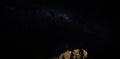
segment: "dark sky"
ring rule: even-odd
[[[14,48],[18,51],[16,51],[17,58],[22,58],[22,56],[29,58],[40,59],[44,57],[44,59],[45,59],[49,58],[53,56],[57,56],[65,50],[66,50],[65,46],[68,45],[69,47],[68,49],[72,50],[75,48],[82,48],[87,50],[89,54],[89,55],[88,59],[101,59],[106,58],[104,59],[110,58],[109,56],[113,57],[112,52],[113,54],[113,49],[116,47],[112,44],[114,44],[115,40],[113,42],[112,37],[112,20],[110,20],[112,17],[112,13],[109,7],[108,3],[107,3],[103,1],[51,1],[43,0],[45,1],[29,0],[19,0],[9,1],[5,0],[0,2],[1,7],[0,8],[1,9],[0,14],[2,15],[0,19],[0,26],[1,24],[0,32],[14,33],[10,35],[11,40],[5,40],[9,42],[10,43],[15,43],[10,45],[15,46],[10,49]],[[116,42],[118,47],[119,44]]]

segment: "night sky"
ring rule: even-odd
[[[56,1],[51,1],[43,0],[45,1],[39,0],[11,0],[5,0],[0,2],[0,16],[1,14],[0,21],[0,32],[5,33],[5,35],[6,37],[2,40],[6,39],[4,40],[9,44],[6,44],[10,50],[7,51],[9,51],[14,50],[15,52],[13,57],[17,59],[21,58],[30,59],[28,58],[37,59],[49,59],[50,57],[59,56],[59,54],[63,52],[68,49],[71,50],[77,48],[81,49],[82,48],[88,51],[88,58],[86,59],[106,59],[111,58],[115,59],[112,54],[115,52],[115,48],[119,46],[119,43],[120,41],[112,40],[112,20],[110,20],[112,17],[112,12],[110,8],[109,9],[109,4],[103,1],[64,1],[60,0]],[[67,45],[68,47],[65,46]]]

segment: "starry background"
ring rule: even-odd
[[[112,40],[112,20],[110,20],[112,17],[112,11],[109,7],[109,4],[104,1],[64,1],[60,0],[56,1],[51,1],[43,0],[45,1],[39,0],[11,0],[5,0],[0,2],[0,13],[2,16],[0,22],[0,32],[4,32],[7,37],[4,37],[5,42],[7,43],[6,46],[10,46],[8,48],[10,49],[11,53],[8,53],[9,56],[12,53],[13,53],[11,57],[13,58],[17,58],[17,59],[21,58],[30,59],[28,58],[36,59],[40,59],[44,58],[45,59],[49,59],[50,57],[59,56],[59,54],[66,50],[67,49],[72,50],[75,48],[82,48],[88,51],[89,55],[88,54],[88,59],[102,59],[115,58],[113,55],[113,54],[118,51],[113,49],[117,49],[115,48],[119,47],[119,40]],[[16,52],[12,52],[13,51],[14,51]],[[66,46],[67,44],[67,48]]]

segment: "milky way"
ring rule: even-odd
[[[97,5],[93,5],[97,3],[87,3],[77,2],[74,4],[72,4],[76,2],[67,2],[59,3],[50,2],[42,3],[46,1],[41,1],[40,3],[35,1],[26,1],[24,2],[19,0],[19,1],[16,0],[16,2],[13,2],[1,3],[2,7],[0,7],[1,10],[0,13],[2,16],[0,19],[1,27],[0,31],[3,32],[29,32],[28,36],[24,34],[20,35],[15,34],[17,38],[15,39],[22,39],[20,40],[16,40],[16,46],[20,52],[18,53],[24,53],[23,50],[27,51],[26,54],[31,54],[31,48],[33,52],[32,54],[39,59],[39,57],[47,57],[56,56],[60,53],[67,49],[71,49],[71,50],[77,48],[82,48],[87,50],[90,56],[87,58],[94,59],[102,59],[101,55],[106,58],[112,55],[110,53],[109,56],[106,57],[106,53],[109,53],[112,49],[113,44],[112,39],[112,27],[111,20],[109,20],[109,15],[107,12],[109,11],[104,9],[103,5],[100,5],[100,8],[98,4]],[[118,41],[116,45],[118,48],[119,44]],[[86,5],[89,7],[83,7],[82,9],[82,6],[84,6]],[[48,53],[47,55],[45,54],[44,53],[44,52]],[[31,33],[31,32],[35,32],[36,33]],[[103,3],[98,3],[101,4]],[[11,36],[12,38],[12,33]],[[67,48],[66,47],[67,44]]]

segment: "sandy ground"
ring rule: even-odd
[[[52,57],[49,59],[58,59],[58,57]]]

